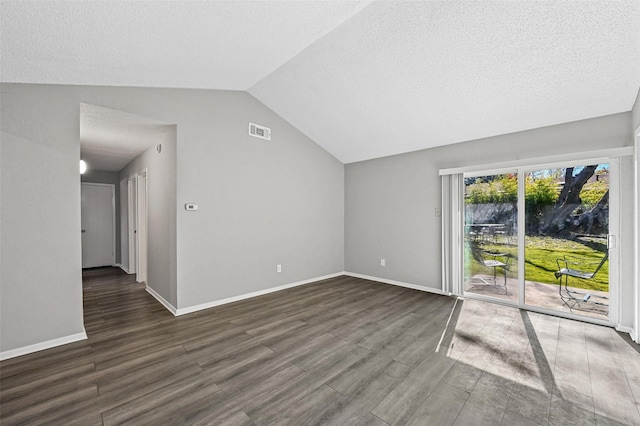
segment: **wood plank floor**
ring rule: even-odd
[[[317,425],[640,425],[640,357],[638,347],[612,329],[470,300],[464,301],[350,277],[335,278],[175,318],[137,284],[117,269],[107,268],[84,272],[85,322],[88,340],[0,362],[0,424],[93,425],[133,424],[138,425]]]

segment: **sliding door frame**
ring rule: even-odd
[[[617,238],[620,233],[620,170],[618,157],[599,157],[601,158],[580,159],[557,162],[548,162],[523,166],[477,170],[463,174],[464,178],[480,176],[490,176],[500,174],[517,173],[518,179],[517,219],[518,263],[518,302],[485,296],[463,291],[464,297],[508,305],[535,312],[608,326],[614,326],[618,324],[620,316],[620,304],[619,260]],[[612,238],[613,243],[609,248],[609,314],[607,320],[584,316],[566,312],[529,305],[525,301],[525,204],[525,174],[532,171],[583,166],[590,164],[609,164],[609,234]]]
[[[522,274],[518,277],[520,293],[519,307],[528,310],[602,325],[613,326],[618,325],[620,304],[619,299],[620,289],[617,241],[620,220],[619,211],[620,197],[619,158],[597,158],[586,161],[580,160],[542,164],[519,168],[519,179],[522,179],[522,183],[519,187],[519,197],[518,201],[519,209],[519,222],[524,224],[525,186],[524,182],[525,174],[531,171],[584,166],[591,164],[609,164],[609,220],[608,233],[609,237],[607,245],[610,239],[614,243],[608,247],[609,255],[609,314],[607,320],[601,319],[538,307],[526,304],[525,297],[525,276],[524,272],[525,254],[525,226],[519,227],[518,240]]]
[[[634,151],[633,155],[634,175],[633,177],[634,181],[632,185],[634,189],[633,212],[634,229],[633,244],[633,264],[634,262],[632,283],[635,294],[633,306],[633,323],[631,331],[632,338],[636,343],[640,344],[640,235],[640,143],[640,125],[634,132]]]

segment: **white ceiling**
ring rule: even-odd
[[[631,109],[640,85],[640,1],[574,2],[563,0],[559,2],[496,1],[412,2],[375,2],[343,25],[320,40],[248,90],[344,162],[349,162],[626,111]]]
[[[2,1],[1,17],[2,45],[2,81],[34,83],[168,87],[246,90],[352,15],[369,2],[347,1],[107,1],[20,1]]]
[[[596,1],[365,1],[215,1],[116,2],[2,1],[0,11],[1,55],[0,80],[10,82],[137,86],[246,90],[345,163],[631,110],[640,85],[640,0]]]
[[[81,158],[87,162],[88,167],[95,170],[114,171],[119,171],[140,154],[156,144],[158,140],[164,140],[166,134],[172,130],[173,125],[115,110],[88,104],[80,104],[80,134]]]

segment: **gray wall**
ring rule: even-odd
[[[609,116],[462,143],[346,165],[345,176],[345,271],[441,289],[441,221],[434,213],[441,203],[441,189],[439,169],[484,164],[631,145],[631,113],[623,113]],[[623,185],[621,212],[622,229],[630,229],[633,220],[631,215],[633,195],[632,179],[633,165],[629,156],[622,161],[621,169]],[[631,235],[623,232],[620,237],[624,255],[621,281],[626,296],[634,291],[629,284],[633,259],[629,255],[632,246]],[[631,321],[631,305],[625,307],[623,322],[628,325]],[[386,267],[380,267],[380,258],[386,258]],[[632,298],[626,297],[625,303]]]
[[[148,215],[147,233],[148,237],[148,250],[147,285],[154,290],[175,307],[177,302],[176,297],[176,207],[176,135],[175,126],[171,126],[172,130],[165,134],[165,138],[156,142],[162,145],[161,153],[157,153],[155,145],[137,157],[120,171],[118,179],[120,190],[121,220],[124,225],[121,229],[121,242],[122,264],[125,268],[129,269],[128,202],[128,180],[143,169],[147,169],[147,193]]]
[[[633,122],[632,126],[633,130],[639,129],[637,128],[640,127],[640,91],[639,89],[634,105],[632,109]]]
[[[80,175],[81,182],[94,183],[113,184],[115,187],[115,211],[116,216],[115,218],[116,226],[115,230],[116,234],[116,245],[115,249],[116,253],[116,263],[121,264],[120,238],[121,220],[119,212],[120,210],[120,189],[119,185],[118,172],[89,169],[82,175]]]
[[[0,217],[0,351],[3,352],[84,332],[82,313],[80,216],[79,142],[79,104],[41,102],[38,92],[3,85],[1,89],[0,150],[1,198]],[[53,101],[62,93],[61,89],[49,88],[48,98]]]
[[[196,104],[178,125],[178,309],[272,287],[343,271],[344,265],[344,165],[247,93],[221,92],[215,97],[202,92],[188,101]],[[248,135],[248,121],[272,128],[272,141],[261,140]],[[192,212],[185,211],[184,203],[198,203],[200,210]],[[276,264],[282,264],[282,273],[276,273]]]
[[[168,256],[177,260],[168,270],[175,270],[176,284],[170,284],[167,300],[182,308],[334,273],[344,271],[344,166],[250,95],[243,92],[142,88],[2,84],[2,236],[2,298],[0,302],[3,351],[81,332],[82,325],[80,226],[80,182],[78,178],[79,142],[79,104],[86,103],[106,107],[177,125],[176,159],[176,244]],[[265,141],[247,136],[248,121],[272,127],[272,141]],[[199,202],[200,211],[187,213],[183,207],[186,202]],[[165,297],[168,292],[164,284],[149,283]],[[283,273],[276,273],[276,263],[282,264]]]

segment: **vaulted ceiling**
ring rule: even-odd
[[[9,82],[246,90],[345,163],[631,110],[640,85],[640,2],[636,0],[600,1],[261,1],[120,1],[90,2],[1,0],[0,7],[0,80]]]

